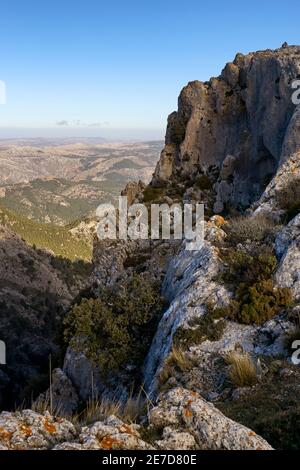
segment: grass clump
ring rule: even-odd
[[[258,381],[257,370],[254,362],[250,355],[246,352],[242,352],[232,351],[225,358],[226,362],[230,365],[229,378],[234,385],[238,387],[246,387],[255,385]]]
[[[84,405],[84,407],[81,412],[77,412],[71,415],[65,412],[63,404],[55,401],[53,406],[51,406],[50,394],[44,398],[40,398],[31,404],[31,409],[39,413],[44,414],[49,411],[53,416],[64,417],[72,421],[74,425],[86,426],[105,419],[113,415],[116,416],[126,423],[133,423],[137,422],[139,417],[144,415],[148,412],[146,408],[150,406],[146,399],[142,395],[142,390],[136,395],[130,394],[124,402],[119,398],[115,397],[109,398],[105,397],[97,398],[90,398]]]
[[[192,369],[194,365],[193,361],[189,358],[183,350],[178,347],[174,346],[171,352],[165,361],[163,366],[160,372],[158,377],[158,381],[160,385],[160,387],[167,383],[170,378],[175,376],[176,372],[186,372]]]
[[[144,415],[147,411],[147,403],[141,392],[134,396],[131,393],[128,397],[127,400],[123,401],[117,398],[111,398],[111,399],[103,397],[99,399],[91,399],[87,401],[85,409],[78,415],[74,419],[82,425],[88,425],[98,421],[102,421],[112,415],[116,416],[126,423],[135,423],[141,415]]]
[[[114,287],[102,289],[99,298],[82,299],[79,305],[74,306],[65,320],[65,337],[76,350],[83,351],[87,356],[105,375],[110,371],[119,371],[130,360],[132,364],[141,364],[148,349],[164,307],[164,301],[159,292],[159,286],[145,276],[136,274]]]

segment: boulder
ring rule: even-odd
[[[170,428],[174,428],[183,432],[185,437],[187,446],[191,446],[192,442],[189,436],[193,436],[196,442],[197,448],[203,450],[271,450],[272,448],[265,440],[250,429],[233,421],[225,416],[213,405],[204,400],[201,396],[194,392],[181,388],[176,388],[161,396],[157,406],[150,411],[150,423],[157,428],[165,428],[165,440],[170,433]]]

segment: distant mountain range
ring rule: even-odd
[[[129,143],[69,143],[57,141],[47,141],[39,139],[27,141],[20,140],[14,141],[0,141],[0,200],[3,207],[42,223],[50,223],[58,225],[64,225],[86,217],[93,216],[96,207],[102,202],[115,202],[118,196],[128,181],[135,180],[149,181],[162,146],[162,142]]]

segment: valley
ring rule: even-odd
[[[91,139],[83,143],[61,140],[50,141],[41,139],[0,141],[0,215],[1,223],[13,228],[29,244],[48,250],[52,253],[72,259],[91,259],[91,233],[83,239],[74,235],[77,225],[82,224],[96,217],[95,211],[99,204],[106,202],[116,203],[121,191],[130,180],[134,179],[149,182],[162,146],[162,142],[112,143]]]

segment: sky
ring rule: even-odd
[[[6,84],[6,104],[0,104],[0,137],[48,136],[99,136],[111,139],[160,139],[164,137],[167,116],[177,108],[177,98],[183,86],[190,80],[206,80],[213,76],[219,75],[226,62],[231,61],[237,53],[279,47],[286,41],[290,44],[299,44],[300,16],[300,2],[285,3],[274,0],[244,2],[238,1],[202,1],[154,0],[150,1],[54,0],[48,1],[24,0],[0,2],[0,81]]]

